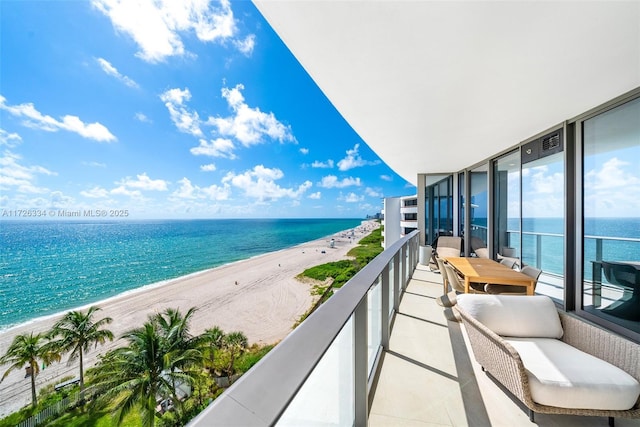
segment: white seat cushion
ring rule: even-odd
[[[562,326],[554,303],[549,297],[540,295],[536,296],[504,295],[465,294],[457,296],[457,304],[466,312],[497,334],[502,336],[517,337],[561,338],[563,334]]]
[[[546,338],[505,338],[518,352],[528,373],[532,397],[535,402],[550,406],[569,408],[583,408],[607,410],[627,410],[633,407],[640,394],[640,384],[629,374],[609,363],[581,351],[559,340]]]

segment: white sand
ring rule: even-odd
[[[125,331],[142,326],[150,314],[158,313],[169,307],[180,309],[183,314],[191,307],[199,308],[193,316],[190,331],[194,334],[199,334],[209,327],[218,326],[226,332],[243,331],[251,343],[268,344],[279,342],[287,335],[298,318],[311,307],[315,299],[311,295],[311,286],[294,278],[309,267],[346,258],[346,254],[361,238],[379,225],[371,220],[359,227],[294,247],[175,279],[165,284],[140,290],[93,304],[102,308],[96,314],[96,318],[111,317],[113,321],[108,327],[117,339],[91,351],[85,358],[85,369],[95,363],[97,355],[124,344],[119,338]],[[0,385],[0,418],[5,416],[31,403],[30,379],[25,377],[25,370],[12,372]],[[62,314],[13,328],[0,334],[0,355],[4,354],[16,335],[33,332],[46,332]],[[41,371],[36,381],[37,391],[43,384],[59,382],[62,377],[77,376],[79,367],[77,361],[67,367],[68,355],[64,355],[62,361],[54,364]],[[329,247],[331,238],[336,239],[334,248]],[[4,374],[8,366],[3,366],[0,375]]]

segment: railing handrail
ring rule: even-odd
[[[621,237],[611,236],[589,235],[584,235],[584,238],[589,239],[595,239],[619,241],[640,242],[640,238],[635,238]],[[509,233],[520,233],[530,235],[536,235],[556,237],[564,237],[564,234],[560,233],[537,232],[527,231],[511,230],[507,229],[506,232]]]
[[[260,361],[200,414],[189,423],[189,426],[218,424],[223,425],[254,426],[269,426],[275,424],[339,334],[369,290],[394,257],[418,235],[417,229],[396,242],[371,261],[341,288],[336,294],[323,304]]]

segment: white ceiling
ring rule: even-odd
[[[461,170],[547,129],[640,86],[640,1],[441,1],[253,0],[257,7],[298,60],[342,115],[369,146],[399,175],[415,185],[417,173],[446,173]]]

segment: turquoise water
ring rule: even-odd
[[[597,259],[614,260],[640,260],[640,218],[584,218],[584,277],[586,281],[592,279],[592,261]],[[562,275],[564,268],[564,249],[565,241],[563,220],[559,218],[524,218],[522,222],[523,234],[522,238],[523,250],[521,255],[523,262],[542,268],[545,272]],[[510,218],[508,224],[510,246],[519,250],[519,224],[517,219]],[[475,218],[472,223],[482,229],[486,229],[486,218]],[[599,246],[601,253],[601,257],[596,253]],[[486,238],[486,233],[481,237]]]
[[[52,314],[98,301],[137,288],[247,258],[290,247],[360,225],[361,219],[249,219],[245,220],[204,220],[124,222],[52,222],[0,221],[0,330],[39,317]]]

